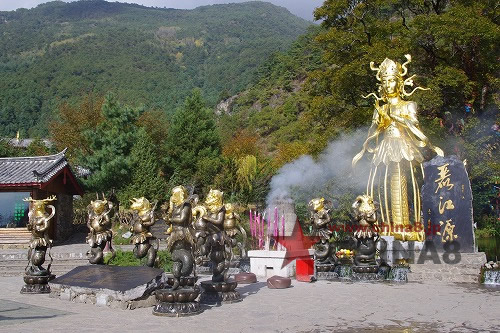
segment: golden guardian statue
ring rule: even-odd
[[[133,220],[133,224],[130,230],[133,234],[131,241],[134,246],[133,254],[138,258],[141,259],[147,256],[146,265],[150,267],[154,266],[157,255],[157,249],[153,246],[152,242],[156,239],[151,232],[150,228],[154,225],[156,221],[154,216],[154,212],[156,208],[156,202],[152,207],[149,201],[144,197],[132,199],[130,208],[134,211]]]
[[[28,216],[29,220],[27,228],[31,233],[31,239],[29,243],[28,258],[29,262],[25,270],[24,282],[27,284],[22,288],[21,293],[46,293],[50,292],[50,288],[47,282],[53,277],[50,270],[52,262],[52,258],[50,254],[50,250],[52,243],[49,233],[52,218],[55,216],[56,210],[53,205],[48,205],[48,203],[57,200],[55,195],[42,200],[35,200],[30,197],[23,200],[30,203]],[[46,268],[42,267],[45,261],[47,249],[49,249],[50,264]],[[50,208],[50,215],[45,209]]]
[[[426,147],[435,151],[438,155],[443,156],[442,150],[431,145],[428,139],[420,129],[417,117],[417,106],[415,102],[405,100],[417,90],[429,90],[421,87],[415,87],[410,93],[405,90],[406,85],[412,87],[415,75],[405,78],[408,71],[406,66],[411,62],[411,55],[405,55],[407,61],[402,64],[386,58],[377,68],[372,61],[369,67],[377,73],[376,77],[379,82],[379,95],[372,93],[363,98],[375,97],[373,120],[362,149],[352,160],[353,167],[361,159],[365,152],[373,154],[371,168],[367,185],[366,194],[382,203],[380,216],[385,236],[389,234],[400,240],[410,240],[423,241],[425,237],[421,217],[420,189],[424,172],[422,164],[424,160],[422,150]]]

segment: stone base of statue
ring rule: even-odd
[[[381,281],[385,279],[377,273],[359,273],[353,272],[351,278],[352,281]]]
[[[388,275],[388,280],[398,282],[407,282],[408,280],[408,275],[411,271],[409,266],[406,261],[402,260],[399,263],[393,266],[392,267]]]
[[[352,280],[355,281],[373,281],[384,280],[384,276],[380,274],[378,274],[379,270],[379,266],[377,265],[367,265],[363,266],[352,266]]]
[[[211,305],[218,304],[228,304],[242,301],[241,295],[235,290],[238,283],[234,281],[222,282],[203,281],[200,285],[201,285],[203,291],[200,297],[200,303],[205,304]]]
[[[335,272],[331,271],[329,272],[317,272],[316,276],[316,280],[324,280],[328,281],[337,280],[339,279],[339,274]]]
[[[339,274],[333,270],[335,270],[335,265],[333,264],[327,263],[329,264],[324,264],[316,263],[315,266],[316,270],[316,274],[315,278],[318,280],[336,280],[339,278]]]
[[[379,266],[377,265],[368,265],[364,266],[352,266],[352,269],[353,273],[377,273],[379,269]]]
[[[334,270],[335,266],[334,264],[326,263],[328,264],[315,263],[317,273],[318,272],[331,272]]]
[[[177,317],[195,315],[201,313],[200,303],[196,300],[200,293],[199,286],[188,286],[177,290],[165,289],[156,290],[155,294],[157,302],[153,309],[153,314],[159,316]]]
[[[341,280],[347,280],[351,279],[353,273],[351,264],[340,264],[342,265],[337,265],[334,270],[335,274],[336,272],[338,276]]]
[[[20,292],[23,294],[45,294],[50,293],[51,290],[48,282],[54,279],[56,275],[49,274],[47,275],[38,276],[30,275],[24,275],[24,280],[25,284],[22,288]]]

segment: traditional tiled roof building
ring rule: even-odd
[[[70,236],[73,230],[72,226],[73,212],[73,195],[83,195],[83,190],[65,156],[66,149],[57,154],[46,156],[24,157],[14,157],[0,158],[0,238],[13,238],[12,234],[22,234],[26,228],[28,204],[21,199],[31,196],[35,199],[42,199],[55,194],[58,200],[53,204],[56,208],[56,215],[52,224],[51,235],[56,240],[62,240]]]

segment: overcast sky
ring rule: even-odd
[[[183,9],[191,9],[200,6],[214,4],[226,3],[243,2],[248,0],[124,0],[119,2],[137,3],[146,6],[152,6]],[[270,2],[276,5],[286,7],[291,12],[296,15],[312,21],[313,17],[312,13],[314,9],[322,4],[324,0],[262,0],[265,1]],[[14,10],[18,8],[33,8],[40,4],[49,1],[45,0],[0,0],[0,11],[7,11]],[[69,0],[64,1],[69,2]]]

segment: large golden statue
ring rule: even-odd
[[[352,160],[353,167],[360,160],[366,151],[373,154],[372,163],[366,190],[367,194],[383,203],[381,210],[381,219],[384,226],[391,225],[391,230],[384,229],[384,234],[389,234],[400,240],[415,240],[422,241],[425,237],[421,218],[420,188],[423,177],[423,161],[422,148],[427,147],[435,151],[438,155],[443,156],[442,150],[437,147],[432,146],[419,127],[417,116],[417,106],[415,102],[404,100],[418,90],[428,90],[417,86],[410,92],[405,92],[405,86],[413,86],[414,75],[404,79],[408,71],[406,65],[411,62],[411,55],[405,55],[407,60],[403,65],[386,58],[377,69],[372,61],[369,67],[377,72],[376,77],[379,82],[379,95],[372,93],[365,97],[372,96],[376,98],[372,124],[362,150]],[[374,191],[374,184],[378,185]]]

